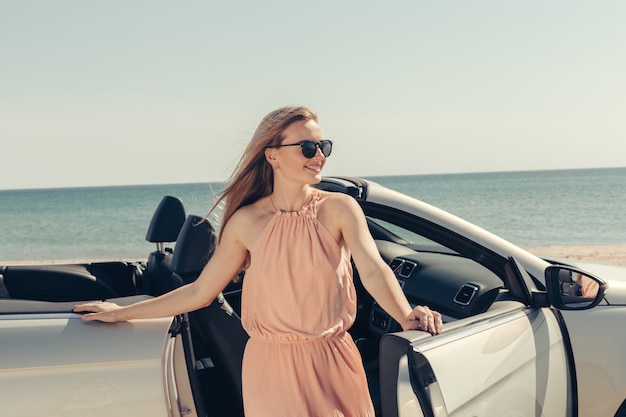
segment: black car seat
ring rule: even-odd
[[[216,243],[216,234],[214,229],[208,219],[194,215],[188,215],[181,227],[177,237],[176,246],[171,262],[171,267],[177,280],[180,281],[181,285],[194,281],[198,276],[212,255],[214,251]]]
[[[5,291],[4,297],[18,299],[55,302],[93,300],[100,300],[134,294],[134,288],[115,288],[115,275],[110,276],[101,271],[97,275],[91,269],[91,264],[69,264],[67,265],[18,266],[5,266],[0,269]]]
[[[237,402],[236,406],[241,407],[241,373],[244,348],[249,337],[242,326],[240,318],[225,298],[221,292],[216,299],[209,306],[189,313],[189,319],[194,345],[200,345],[206,347],[214,365],[220,376],[230,388]],[[197,278],[213,253],[216,242],[216,234],[210,223],[206,218],[190,215],[183,226],[178,237],[172,263],[175,279],[179,279],[182,284],[190,283]]]
[[[160,295],[180,286],[180,282],[173,281],[173,277],[172,260],[173,252],[171,248],[165,248],[163,243],[168,243],[175,242],[186,218],[185,209],[183,203],[179,198],[171,196],[164,196],[153,215],[146,236],[146,240],[156,244],[156,250],[149,254],[147,264],[146,271],[143,277],[143,293],[156,296]]]

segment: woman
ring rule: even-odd
[[[118,321],[180,314],[207,306],[242,268],[246,268],[242,294],[242,324],[250,336],[244,355],[242,378],[245,416],[375,416],[359,352],[346,330],[355,322],[356,298],[349,257],[354,260],[364,286],[384,309],[406,329],[421,329],[436,334],[442,330],[441,314],[420,306],[413,309],[406,299],[393,273],[380,257],[359,205],[349,196],[317,190],[310,185],[320,182],[322,169],[332,150],[332,141],[324,140],[314,112],[306,107],[285,107],[272,112],[262,120],[221,198],[225,204],[219,243],[213,256],[196,281],[157,298],[124,307],[109,303],[93,303],[76,306],[76,312],[91,312],[82,316],[83,320]]]

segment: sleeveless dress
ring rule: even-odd
[[[356,312],[356,298],[348,249],[336,241],[330,232],[317,219],[317,208],[321,193],[315,189],[305,205],[299,212],[276,212],[250,251],[250,265],[245,274],[242,293],[242,323],[250,338],[246,346],[243,360],[242,383],[245,417],[374,417],[374,412],[360,355],[347,329],[354,323]]]

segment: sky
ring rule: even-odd
[[[31,0],[18,1],[0,0],[0,189],[213,182],[227,180],[261,118],[271,110],[287,105],[308,105],[317,112],[324,136],[334,141],[333,155],[327,160],[324,175],[370,176],[613,167],[626,166],[626,3],[622,0],[432,1],[410,0],[373,1],[363,0],[300,2],[287,1]]]

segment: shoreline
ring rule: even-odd
[[[5,266],[26,266],[31,265],[35,266],[52,265],[88,264],[91,264],[113,262],[124,262],[129,263],[146,262],[148,258],[134,258],[132,259],[60,259],[36,260],[0,261],[0,267]]]
[[[536,256],[589,261],[615,265],[626,266],[626,244],[620,245],[549,245],[523,248]]]
[[[626,266],[626,243],[619,245],[551,245],[528,247],[523,248],[533,254],[540,257],[582,260],[617,265]],[[102,262],[119,261],[119,259],[104,259],[100,260],[46,260],[14,261],[0,261],[0,266],[39,265],[54,265],[84,263],[95,263]],[[138,259],[123,259],[124,262],[137,262],[144,261],[147,259]]]

